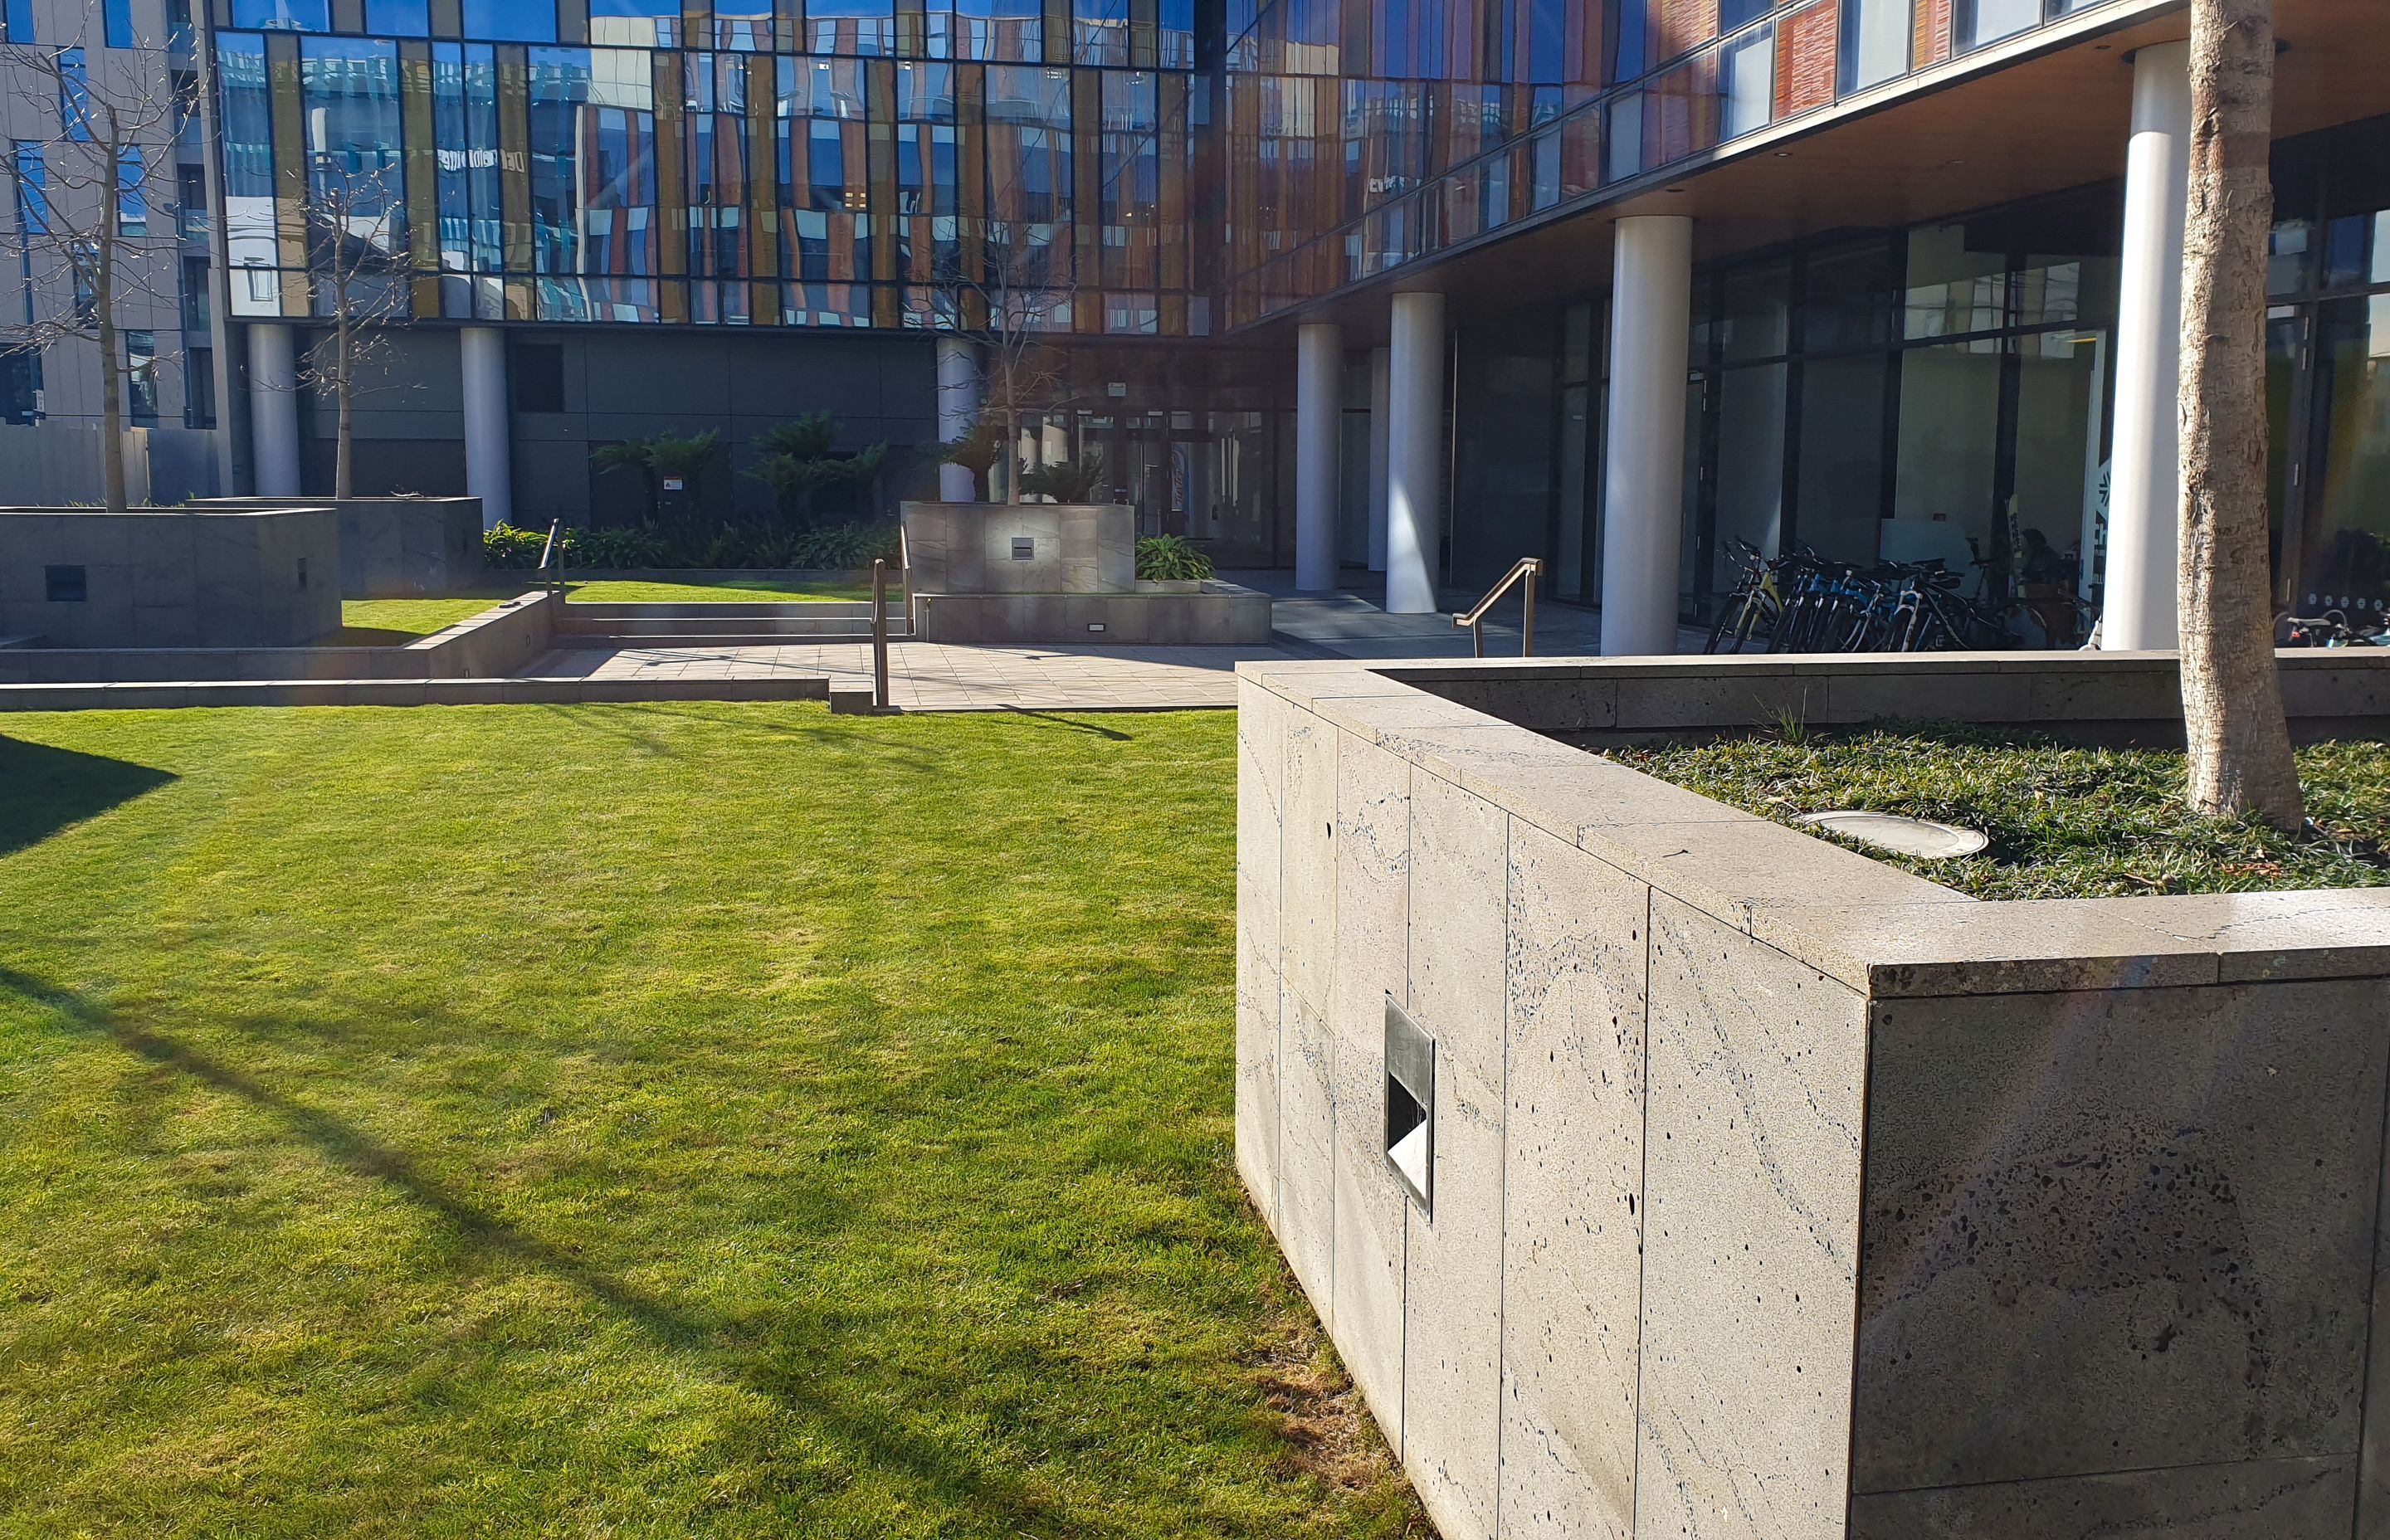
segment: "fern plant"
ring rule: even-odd
[[[1199,581],[1214,579],[1216,569],[1211,558],[1178,535],[1140,538],[1136,545],[1136,576],[1144,581]]]

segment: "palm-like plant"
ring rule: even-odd
[[[1105,464],[1100,455],[1091,451],[1076,460],[1065,460],[1044,466],[1032,468],[1024,464],[1018,481],[1021,493],[1025,496],[1045,496],[1059,504],[1086,504],[1094,501],[1107,487]]]

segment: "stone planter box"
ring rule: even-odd
[[[0,508],[0,636],[37,637],[48,647],[85,648],[271,648],[299,645],[341,626],[341,540],[337,518],[329,507],[284,504],[263,507],[142,507],[117,514],[96,508]]]
[[[339,518],[341,592],[346,598],[436,597],[469,591],[484,581],[482,504],[479,497],[381,497],[303,499],[308,505],[333,507]],[[197,508],[265,508],[291,506],[295,499],[247,498],[206,498],[188,506]]]
[[[1246,663],[1240,683],[1236,1157],[1241,1175],[1446,1540],[1539,1535],[1772,1540],[2071,1540],[2120,1535],[2319,1540],[2390,1532],[2390,1318],[2374,1327],[2390,1039],[2390,891],[1987,904],[1585,753],[1574,741],[1905,716],[1991,721],[2111,736],[2180,733],[2170,656]],[[2306,736],[2378,729],[2390,715],[2390,653],[2285,654],[2291,708]],[[1433,1040],[1428,1201],[1409,1197],[1387,1160],[1389,1003]]]
[[[914,635],[927,641],[989,644],[1195,645],[1260,646],[1269,642],[1273,601],[1266,593],[1212,581],[1184,592],[1141,582],[1129,593],[950,595],[917,594],[914,602]]]

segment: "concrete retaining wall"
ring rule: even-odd
[[[438,597],[471,591],[487,578],[482,555],[482,504],[479,497],[392,497],[311,498],[310,505],[333,507],[339,517],[341,591],[347,598]],[[206,498],[192,507],[261,508],[289,506],[290,499]]]
[[[1227,584],[1205,583],[1199,592],[1167,592],[1139,584],[1136,592],[1094,594],[916,594],[913,608],[915,636],[929,641],[1003,645],[1011,643],[1123,645],[1265,645],[1271,633],[1271,601],[1268,595]]]
[[[329,680],[405,680],[497,677],[514,673],[549,648],[556,630],[559,601],[549,593],[531,592],[405,647],[363,648],[15,648],[0,649],[0,684],[44,684]]]
[[[0,635],[37,635],[52,646],[76,648],[272,648],[294,646],[340,627],[340,541],[337,520],[328,507],[285,505],[257,508],[136,508],[119,514],[95,508],[0,508]],[[48,586],[52,569],[74,575],[82,586],[79,598],[53,598]]]
[[[1809,721],[1990,712],[1996,720],[2155,719],[2171,659],[2076,657],[1242,665],[1240,684],[1236,1154],[1240,1173],[1446,1540],[1497,1536],[2070,1540],[2118,1534],[2332,1540],[2390,1527],[2390,1319],[2373,1330],[2390,1050],[2390,891],[1988,905],[1600,759],[1536,732],[1709,730],[1773,719],[1806,679]],[[1409,1200],[1386,1164],[1385,1007],[1390,998],[1434,1038],[1431,1204]],[[2294,705],[2315,732],[2382,716],[2390,654],[2286,657]]]

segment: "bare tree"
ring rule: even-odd
[[[31,320],[7,327],[4,351],[38,354],[61,342],[89,341],[97,347],[104,427],[101,450],[105,507],[122,512],[128,502],[123,431],[131,362],[122,347],[122,309],[136,297],[172,304],[175,289],[172,259],[148,236],[147,222],[156,202],[149,195],[183,118],[196,104],[174,91],[162,50],[85,50],[79,43],[0,45],[0,66],[11,95],[23,104],[19,120],[57,125],[45,136],[19,144],[13,165],[19,217],[0,243],[0,258],[14,257],[31,290]]]
[[[2180,419],[2184,494],[2178,574],[2182,692],[2189,751],[2189,802],[2201,814],[2249,811],[2286,832],[2303,828],[2304,811],[2275,658],[2268,530],[2268,421],[2264,349],[2267,254],[2273,213],[2269,170],[2275,48],[2269,0],[2191,0],[2191,71],[2193,120],[2183,300]]]
[[[1022,501],[1019,443],[1022,418],[1056,405],[1066,391],[1069,355],[1058,343],[1071,331],[1077,293],[1069,248],[1060,241],[1033,242],[1026,225],[989,220],[962,252],[945,285],[962,333],[976,341],[982,422],[1001,430],[1001,443],[990,471],[1002,470],[1003,503]]]
[[[362,378],[381,363],[391,345],[389,327],[410,314],[402,217],[403,193],[399,161],[382,158],[361,165],[353,157],[320,149],[314,155],[304,212],[309,274],[315,314],[332,324],[307,351],[295,385],[334,398],[337,410],[334,496],[353,496],[353,456],[354,411]]]

